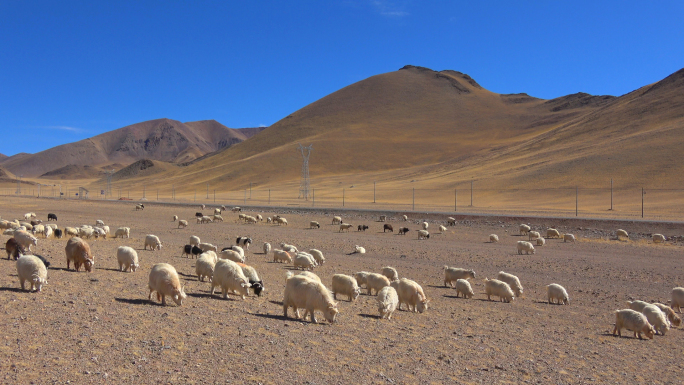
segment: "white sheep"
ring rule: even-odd
[[[207,223],[212,223],[213,221],[212,217],[207,216],[203,216],[200,218],[198,218],[199,222],[198,223],[206,224]]]
[[[192,246],[198,246],[201,242],[200,238],[198,236],[194,236],[194,235],[189,238],[189,244]]]
[[[174,222],[178,220],[178,216],[177,215],[173,215],[172,222]]]
[[[98,239],[101,237],[104,239],[106,239],[106,234],[105,230],[99,227],[95,227],[93,230],[93,233],[96,239]]]
[[[136,204],[135,209],[136,211],[143,210],[144,210],[144,205],[142,204]]]
[[[472,278],[474,279],[476,274],[475,274],[474,270],[470,270],[461,268],[449,267],[446,264],[443,268],[444,274],[444,287],[453,287],[452,283],[460,279],[464,279],[466,280]]]
[[[368,275],[371,273],[365,271],[361,271],[361,272],[354,273],[354,275],[353,275],[356,280],[360,288],[362,285],[366,285],[366,279]]]
[[[322,283],[322,282],[319,276],[314,273],[310,271],[303,271],[296,274],[298,275],[307,277],[320,283]],[[288,272],[288,277],[292,276],[292,272]]]
[[[645,333],[648,338],[653,339],[655,332],[654,328],[649,323],[646,317],[642,313],[629,309],[615,310],[616,319],[613,331],[613,335],[621,336],[621,329],[625,328],[634,332],[634,336],[642,340],[641,333]]]
[[[299,252],[299,250],[294,245],[290,245],[285,243],[281,243],[280,245],[282,250],[284,250],[288,252],[295,253]]]
[[[536,239],[536,245],[539,246],[544,246],[545,244],[545,238],[541,237],[537,238]]]
[[[288,222],[286,218],[280,217],[278,217],[275,219],[277,224],[280,225],[285,224],[283,225],[288,225]]]
[[[272,221],[273,221],[271,217],[267,217],[267,223],[272,223]]]
[[[407,306],[408,311],[418,312],[422,313],[428,309],[428,304],[430,301],[426,296],[421,286],[413,280],[403,278],[397,281],[393,281],[391,285],[397,292],[399,303],[398,308],[401,309],[401,305],[405,303]]]
[[[653,234],[652,237],[653,243],[662,243],[666,241],[667,239],[664,235],[660,234]]]
[[[221,259],[226,259],[230,260],[234,262],[244,263],[245,260],[243,256],[240,255],[240,253],[234,250],[230,249],[224,249],[226,250],[221,251],[220,255],[219,255]]]
[[[357,245],[355,245],[355,248],[354,253],[364,254],[366,253],[366,249],[364,247]]]
[[[195,270],[199,280],[203,282],[206,277],[209,282],[211,282],[213,278],[214,268],[217,262],[213,254],[204,253],[199,256],[196,262]]]
[[[622,229],[618,229],[616,232],[616,236],[618,240],[629,239],[629,235],[628,232]]]
[[[180,284],[180,280],[177,271],[172,265],[165,263],[158,263],[153,265],[150,272],[148,284],[149,290],[148,300],[152,302],[152,293],[157,292],[157,300],[161,301],[162,305],[166,305],[166,295],[170,296],[177,305],[181,306],[183,301],[187,296]]]
[[[26,231],[14,231],[13,237],[22,248],[27,251],[31,251],[31,246],[37,246],[37,238],[32,235]]]
[[[535,254],[535,249],[531,242],[523,241],[518,241],[517,244],[517,250],[518,254],[523,254],[521,253],[525,252],[525,254]]]
[[[310,229],[319,228],[320,228],[320,223],[316,221],[310,221]]]
[[[285,262],[290,263],[293,261],[291,255],[286,251],[278,249],[273,249],[273,261],[276,262]]]
[[[643,310],[646,306],[650,305],[650,303],[643,301],[639,300],[636,300],[632,301],[627,301],[627,303],[630,309],[640,312],[643,312]]]
[[[447,228],[445,226],[441,225],[439,225],[439,229],[438,227],[440,233],[443,233],[447,231]]]
[[[245,218],[245,222],[248,223],[252,223],[256,224],[258,221],[258,219],[252,216],[247,215]]]
[[[427,230],[429,226],[429,223],[425,221],[421,223],[421,226],[422,230]]]
[[[339,226],[339,232],[341,232],[345,230],[349,231],[353,226],[352,224],[345,223],[341,223]]]
[[[186,220],[179,220],[178,223],[178,228],[184,228],[188,226],[188,221]]]
[[[218,252],[218,247],[214,245],[207,243],[201,243],[197,246],[204,252],[205,252],[210,250],[216,252]]]
[[[244,300],[249,288],[251,285],[248,279],[244,274],[240,266],[236,263],[230,260],[225,259],[221,259],[215,264],[211,288],[211,294],[213,295],[216,287],[220,287],[222,291],[222,296],[226,300],[228,291],[236,292]]]
[[[456,296],[459,297],[459,294],[462,294],[464,299],[465,298],[469,299],[474,296],[474,292],[468,280],[462,279],[458,279],[455,286],[456,292]]]
[[[215,214],[212,216],[212,220],[215,222],[224,222],[224,220],[222,216],[217,214]]]
[[[106,238],[106,236],[110,234],[110,230],[109,226],[105,226],[107,225],[103,226],[100,228],[104,231],[105,235],[104,237]]]
[[[530,226],[529,226],[525,224],[520,224],[519,227],[519,231],[520,235],[528,235],[529,231],[531,230]]]
[[[245,258],[245,253],[243,248],[237,245],[234,245],[229,248],[237,252],[238,252],[243,259]]]
[[[555,303],[568,305],[570,300],[566,290],[563,286],[553,283],[547,286],[547,296],[549,304]]]
[[[214,211],[214,215],[220,215],[222,211],[221,210],[220,208],[215,208]]]
[[[283,313],[286,318],[288,307],[293,307],[296,316],[299,318],[298,308],[305,308],[303,319],[309,314],[312,323],[318,323],[315,314],[316,310],[322,311],[327,321],[333,324],[338,313],[337,305],[328,289],[321,283],[304,276],[298,275],[294,276],[289,276],[286,281],[286,285],[283,298]]]
[[[296,255],[293,261],[294,268],[300,268],[303,270],[312,270],[316,265],[315,259],[311,255],[307,253],[300,252],[296,254]]]
[[[236,207],[238,206],[234,207],[230,210],[233,212],[237,212],[241,211],[241,207]]]
[[[43,234],[44,232],[45,226],[40,224],[35,226],[34,226],[32,230],[33,234],[38,234],[45,235]]]
[[[354,277],[342,274],[335,274],[332,278],[332,286],[333,298],[337,300],[337,294],[348,296],[350,302],[355,301],[359,295],[361,290],[358,285]]]
[[[657,306],[667,317],[671,324],[671,326],[676,327],[680,326],[682,319],[676,315],[674,311],[670,306],[660,303],[654,303],[653,305]]]
[[[540,233],[536,231],[529,231],[528,234],[528,238],[531,242],[533,240],[541,237]]]
[[[404,221],[408,221],[408,216],[406,215],[402,215],[403,222]]]
[[[385,222],[387,217],[385,216],[387,215],[380,215],[379,217],[379,221],[381,222]]]
[[[494,243],[499,242],[499,238],[498,235],[494,234],[490,234],[489,237],[489,241],[490,243]]]
[[[158,237],[156,235],[148,234],[147,234],[145,238],[144,245],[144,250],[147,250],[148,245],[152,251],[157,250],[161,250],[162,246],[162,244]]]
[[[258,214],[257,213],[256,218],[258,221],[263,221],[263,219],[262,215]]]
[[[76,228],[72,227],[65,227],[64,232],[65,235],[70,236],[78,236],[78,231]],[[118,235],[118,231],[117,229],[117,234],[115,235]]]
[[[97,218],[95,225],[96,226],[104,226],[105,224],[102,220],[98,219]]]
[[[550,229],[547,229],[547,234],[546,238],[550,238],[548,239],[555,238],[560,238],[560,232],[556,229],[552,228],[548,228]]]
[[[384,267],[383,267],[381,271],[382,275],[386,276],[390,281],[394,281],[399,279],[398,273],[395,268],[388,266]]]
[[[25,282],[29,281],[30,285],[29,291],[35,290],[40,293],[43,285],[47,285],[47,269],[41,259],[32,255],[24,255],[19,258],[16,265],[18,277],[20,282],[21,289],[25,291]]]
[[[490,301],[492,295],[499,297],[500,301],[506,302],[510,302],[516,298],[513,291],[508,284],[499,280],[495,279],[491,279],[485,278],[485,293]]]
[[[206,205],[205,204],[201,204],[200,207],[201,211],[202,210],[206,209]]]
[[[504,272],[505,271],[500,271],[497,276],[497,279],[508,284],[513,291],[516,297],[521,297],[523,293],[523,288],[520,282],[518,277],[512,274]]]
[[[43,234],[44,234],[45,238],[49,238],[53,233],[53,228],[49,226],[45,226]]]
[[[310,249],[309,252],[314,258],[314,259],[318,265],[322,265],[325,263],[325,259],[322,252],[320,250],[316,249]]]
[[[82,227],[80,228],[79,229],[79,235],[81,238],[85,238],[89,239],[93,237],[95,234],[95,232],[93,228],[87,227]]]
[[[254,267],[247,265],[243,263],[237,263],[240,268],[242,269],[243,273],[248,279],[250,286],[253,290],[255,295],[260,296],[262,291],[264,290],[263,283]]]
[[[659,333],[664,336],[669,329],[669,323],[666,318],[665,314],[655,305],[649,304],[642,309],[641,313],[645,315],[648,321],[653,327],[657,333]]]
[[[447,220],[447,225],[451,226],[455,226],[456,224],[456,219],[453,217],[448,217]]]
[[[572,234],[566,233],[568,234],[563,234],[563,238],[564,242],[572,242],[574,243],[576,239],[574,235]]]
[[[338,225],[342,223],[342,218],[339,216],[334,216],[332,220],[332,225]]]
[[[396,309],[399,303],[398,295],[395,289],[391,286],[387,286],[380,290],[377,295],[376,300],[378,303],[378,310],[381,318],[390,320],[392,315]]]
[[[430,237],[430,235],[428,231],[426,230],[418,230],[418,239],[429,239]]]
[[[121,227],[117,229],[115,233],[115,238],[117,238],[119,237],[123,239],[124,237],[126,238],[130,238],[130,228],[128,227]],[[70,235],[68,232],[66,233],[69,235]]]
[[[385,276],[381,274],[375,273],[368,273],[366,276],[365,282],[367,290],[367,295],[372,295],[374,289],[376,293],[383,288],[390,285],[389,279]]]
[[[264,254],[269,254],[271,250],[271,246],[270,243],[266,242],[263,244],[263,248]]]
[[[671,305],[672,309],[677,311],[681,313],[681,307],[684,307],[684,288],[682,287],[677,287],[672,289],[671,296]]]
[[[117,259],[120,271],[126,271],[135,272],[139,266],[138,257],[137,253],[133,248],[126,246],[119,246],[117,249]]]

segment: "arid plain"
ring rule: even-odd
[[[112,228],[131,226],[131,239],[89,240],[96,259],[93,273],[67,271],[64,250],[66,239],[39,239],[35,252],[50,260],[49,283],[40,294],[20,291],[14,261],[1,260],[4,272],[0,292],[5,330],[2,334],[2,383],[314,383],[680,383],[684,335],[679,328],[650,340],[637,340],[625,331],[622,338],[613,337],[614,310],[626,307],[625,301],[632,299],[667,302],[671,288],[682,285],[682,223],[619,222],[501,217],[461,218],[442,235],[436,229],[447,220],[445,215],[406,212],[409,222],[400,221],[401,212],[387,212],[395,229],[404,224],[412,230],[406,236],[383,232],[376,213],[357,211],[245,210],[266,217],[277,213],[289,219],[289,226],[239,223],[235,213],[224,213],[225,223],[198,225],[193,222],[197,206],[160,205],[147,201],[145,211],[135,211],[133,203],[1,197],[0,214],[3,219],[19,218],[31,210],[44,220],[49,212],[58,214],[60,228],[103,221]],[[291,243],[302,249],[317,248],[324,252],[326,263],[315,271],[329,287],[332,275],[363,270],[378,272],[388,265],[421,284],[431,302],[424,314],[397,311],[391,321],[378,319],[375,298],[364,294],[352,303],[338,298],[340,314],[334,324],[319,324],[283,317],[281,302],[286,273],[292,266],[272,262],[272,257],[262,254],[261,243]],[[232,245],[237,236],[250,236],[254,241],[245,260],[259,271],[266,288],[264,295],[243,300],[233,295],[228,301],[209,294],[209,283],[197,281],[193,260],[181,257],[181,248],[192,234],[221,247]],[[176,266],[189,296],[181,307],[148,302],[147,280],[151,265],[164,261]],[[528,223],[539,231],[551,226],[578,236],[576,244],[551,239],[533,255],[516,255],[519,223]],[[482,280],[503,270],[520,276],[525,295],[509,304],[486,300]],[[443,265],[474,269],[477,275],[472,284],[476,295],[470,300],[455,297],[455,290],[443,287]],[[122,244],[136,248],[142,265],[136,273],[117,272],[115,249]],[[571,300],[568,306],[548,305],[545,286],[555,282],[567,288]],[[351,225],[368,224],[368,231],[340,233],[330,220],[338,213]],[[144,234],[157,234],[163,243],[162,251],[142,251]],[[415,231],[423,220],[430,222],[431,239],[418,241]],[[630,232],[632,239],[623,243],[612,238],[618,226]],[[654,246],[648,236],[658,231],[674,240]],[[171,216],[192,220],[186,229],[178,229]],[[366,247],[366,255],[351,254],[356,244]],[[321,222],[321,229],[307,229],[310,219]],[[500,243],[487,243],[490,233],[499,234]]]

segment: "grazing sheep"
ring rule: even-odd
[[[316,266],[316,262],[310,254],[306,253],[298,252],[293,260],[293,264],[295,268],[300,268],[303,270],[312,270]]]
[[[440,233],[443,233],[447,232],[447,228],[445,226],[441,225],[439,225],[438,229]]]
[[[288,225],[288,222],[286,218],[281,217],[277,217],[275,220],[278,225],[283,225],[281,224]]]
[[[645,315],[639,312],[629,309],[624,309],[615,311],[616,318],[615,325],[613,332],[613,335],[617,335],[621,337],[621,329],[625,328],[634,332],[634,336],[642,340],[641,333],[645,333],[648,338],[653,339],[655,332],[654,328],[649,323]]]
[[[359,231],[359,232],[367,230],[370,227],[368,226],[364,224],[365,225],[358,225],[357,227],[357,231]]]
[[[352,224],[342,223],[339,226],[339,232],[341,232],[345,230],[350,231],[348,230],[354,226]]]
[[[371,273],[365,271],[361,271],[361,272],[354,273],[354,275],[353,275],[356,280],[360,288],[362,285],[366,285],[366,279],[368,275]]]
[[[475,274],[474,270],[469,270],[461,268],[449,267],[445,264],[444,269],[444,287],[453,287],[452,283],[460,279],[466,279],[475,278]]]
[[[97,219],[95,225],[96,226],[103,226],[105,225],[103,221],[99,219]]]
[[[174,215],[172,219],[172,222],[174,222],[178,220],[178,216],[176,215]]]
[[[101,237],[104,239],[106,239],[106,233],[104,229],[97,227],[93,229],[93,232],[96,239],[98,239]]]
[[[665,314],[657,306],[649,304],[641,310],[641,313],[645,315],[649,323],[652,325],[656,332],[656,334],[660,333],[663,337],[669,329],[669,323],[666,318]]]
[[[403,278],[397,281],[392,281],[391,286],[397,291],[399,303],[398,307],[401,311],[401,305],[405,303],[407,306],[408,311],[418,312],[422,313],[428,309],[428,304],[430,301],[426,296],[421,286],[413,280]]]
[[[408,221],[408,216],[406,215],[402,215],[403,222],[404,221]]]
[[[217,214],[214,214],[211,218],[213,222],[224,222],[224,220],[222,216]]]
[[[422,230],[427,230],[429,226],[429,223],[425,221],[421,223]]]
[[[37,246],[37,238],[30,234],[26,231],[14,231],[13,237],[23,249],[30,252],[31,250],[31,246]]]
[[[540,233],[536,231],[529,231],[528,234],[528,239],[531,241],[541,237]]]
[[[42,261],[45,266],[45,267],[49,269],[51,263],[44,257],[40,255],[34,254],[32,255],[38,258]]]
[[[258,221],[263,221],[263,219],[262,215],[258,214],[257,213],[256,218]]]
[[[200,212],[196,212],[195,216],[196,218],[200,218],[204,216],[204,214]]]
[[[230,248],[225,248],[221,251],[228,249],[230,249],[239,253],[240,257],[242,257],[244,260],[245,256],[244,250],[242,247],[235,245],[233,246],[228,247]]]
[[[384,224],[383,227],[383,232],[387,231],[388,229],[391,232],[393,232],[393,228],[391,224]]]
[[[214,255],[205,253],[200,255],[196,262],[195,266],[196,274],[199,280],[204,282],[205,277],[210,283],[213,278],[214,268],[217,261],[214,257]]]
[[[547,286],[547,295],[549,304],[555,303],[568,305],[570,300],[567,292],[565,288],[558,284],[553,283]]]
[[[379,217],[379,221],[381,222],[385,222],[386,220],[386,215],[380,215]]]
[[[284,243],[281,243],[280,245],[282,250],[284,250],[288,252],[295,253],[299,252],[297,248],[295,246]]]
[[[333,298],[337,300],[337,294],[348,296],[351,303],[356,300],[360,293],[361,289],[354,278],[350,276],[342,274],[335,274],[332,278],[332,288]]]
[[[622,229],[618,229],[616,232],[616,236],[618,240],[629,239],[629,235],[628,232]]]
[[[47,285],[47,268],[39,257],[31,255],[26,255],[21,257],[17,261],[17,272],[20,283],[21,289],[25,291],[25,283],[27,280],[30,284],[29,292],[35,289],[39,293],[43,285]]]
[[[429,239],[430,237],[430,235],[428,231],[426,230],[417,230],[418,232],[418,239]]]
[[[536,245],[539,246],[544,246],[545,244],[545,239],[542,237],[540,237],[535,240],[536,241]]]
[[[368,273],[365,282],[367,290],[367,295],[373,295],[372,291],[375,290],[377,295],[378,291],[385,287],[390,285],[390,280],[385,276],[381,274],[375,273]]]
[[[215,208],[214,211],[214,215],[220,215],[222,212],[220,208]]]
[[[241,256],[240,253],[234,250],[230,249],[225,249],[221,251],[220,256],[221,259],[227,259],[235,262],[244,263],[245,259],[244,260],[244,256]]]
[[[572,234],[563,234],[563,238],[564,242],[572,242],[574,243],[576,239],[574,235]]]
[[[283,262],[292,263],[292,258],[288,252],[283,250],[275,249],[273,251],[273,261],[276,262]]]
[[[400,227],[398,231],[398,234],[401,235],[405,235],[409,230],[409,228],[405,227]]]
[[[643,312],[643,309],[647,306],[651,304],[649,303],[644,301],[638,300],[634,300],[636,301],[627,301],[627,303],[630,309],[640,312]]]
[[[89,246],[85,241],[77,237],[72,237],[67,243],[65,250],[67,261],[67,269],[70,269],[70,264],[73,260],[75,271],[80,271],[80,267],[83,265],[86,272],[91,272],[95,262]]]
[[[197,236],[191,236],[189,239],[189,244],[194,246],[198,246],[201,242],[200,238]]]
[[[653,243],[662,243],[666,241],[667,240],[665,236],[661,234],[653,234],[652,237]]]
[[[682,287],[677,287],[672,289],[671,296],[671,305],[672,309],[677,311],[681,313],[681,307],[684,307],[684,288]]]
[[[390,320],[392,315],[396,309],[399,303],[398,295],[396,290],[391,286],[386,286],[378,292],[376,299],[378,303],[378,310],[381,318]]]
[[[260,296],[263,290],[265,290],[263,285],[263,281],[259,277],[256,269],[251,266],[247,265],[243,263],[236,263],[242,269],[243,273],[248,279],[250,286],[253,290],[255,295]]]
[[[355,245],[355,249],[354,253],[364,254],[366,253],[366,249],[365,248],[361,246]]]
[[[126,246],[119,246],[117,249],[117,259],[120,271],[125,271],[135,272],[139,266],[138,257],[137,253],[133,248]]]
[[[172,265],[165,263],[158,263],[154,265],[153,264],[149,277],[148,285],[149,289],[148,301],[152,302],[152,293],[157,292],[157,300],[161,302],[162,305],[166,305],[166,295],[170,296],[177,305],[181,307],[183,300],[188,297],[181,286],[178,274],[176,270]]]
[[[252,216],[247,215],[246,217],[245,215],[245,222],[248,223],[252,223],[256,224],[258,221],[258,219]],[[283,223],[287,224],[286,221]]]
[[[314,273],[310,271],[303,271],[296,274],[299,276],[304,276],[316,281],[320,283],[322,283],[322,282],[319,276]],[[292,272],[288,272],[288,277],[292,276]]]
[[[244,274],[241,267],[231,260],[225,259],[220,259],[215,265],[213,278],[211,284],[211,294],[213,295],[216,287],[220,287],[222,291],[222,295],[224,299],[227,299],[228,290],[237,293],[244,300],[250,286],[249,279]]]
[[[320,228],[320,226],[319,222],[315,221],[311,221],[310,224],[310,229],[319,228]]]
[[[273,221],[271,217],[267,217],[267,223],[272,223],[272,221]]]
[[[188,224],[187,220],[179,220],[178,223],[178,228],[184,228],[188,226]]]
[[[48,221],[52,221],[51,220],[57,221],[58,220],[56,214],[52,213],[48,213]]]
[[[95,232],[93,228],[91,228],[81,227],[83,228],[79,228],[79,235],[81,238],[85,238],[89,239],[93,237],[95,234]]]
[[[529,226],[525,224],[521,224],[519,227],[519,231],[520,235],[528,235],[528,233],[531,229],[530,226]]]
[[[318,265],[322,265],[325,263],[325,259],[322,252],[320,250],[316,249],[310,249],[309,252],[309,254],[313,256],[314,259]]]
[[[681,323],[681,318],[676,315],[674,311],[671,307],[661,303],[654,303],[653,305],[657,306],[667,317],[673,327],[678,327]]]
[[[560,238],[560,232],[556,229],[552,228],[548,228],[547,231],[546,238],[550,238],[548,239],[555,238]]]
[[[452,217],[448,217],[447,220],[447,225],[450,226],[455,226],[456,224],[456,219]]]
[[[241,246],[247,249],[249,249],[249,247],[253,242],[251,238],[247,237],[237,237],[236,240],[236,245]]]
[[[321,283],[304,276],[296,275],[287,277],[283,301],[283,312],[285,317],[287,317],[287,309],[292,306],[296,316],[299,318],[298,308],[305,308],[303,319],[309,314],[312,323],[318,323],[314,313],[317,310],[322,311],[327,321],[333,324],[338,313],[337,305],[326,287]]]
[[[201,211],[202,210],[206,209],[206,205],[205,204],[201,204],[200,207]]]
[[[205,252],[210,250],[216,252],[218,252],[218,247],[214,245],[207,243],[201,243],[197,246],[204,252]]]
[[[458,298],[460,294],[462,294],[464,299],[465,298],[469,299],[474,296],[474,292],[468,280],[463,279],[459,279],[456,281],[456,285],[455,287],[456,291],[456,295]]]
[[[194,257],[195,256],[199,255],[203,252],[202,249],[197,246],[191,245],[188,244],[183,247],[183,252],[181,256],[187,256],[189,255]]]
[[[43,235],[45,227],[46,226],[40,225],[35,225],[32,230],[32,232],[34,235],[39,234]]]
[[[501,271],[497,274],[497,279],[508,284],[513,291],[516,297],[521,297],[523,293],[523,288],[517,276]]]
[[[230,210],[233,212],[239,212],[241,211],[241,207],[236,207],[238,206],[234,207]]]
[[[515,299],[514,293],[508,284],[499,280],[495,279],[491,279],[485,278],[485,293],[490,301],[492,295],[499,297],[500,301],[506,302],[510,302]]]
[[[263,245],[263,248],[264,254],[269,254],[271,250],[271,246],[270,243],[265,242]]]
[[[337,225],[342,223],[342,218],[339,216],[334,216],[332,220],[332,225]]]
[[[23,255],[24,249],[22,245],[14,238],[9,238],[5,245],[5,249],[7,253],[7,258],[9,261],[11,256],[16,260]]]
[[[204,224],[208,223],[212,223],[213,221],[212,217],[207,216],[203,216],[200,218],[198,218],[198,223]]]
[[[517,250],[518,254],[523,254],[521,253],[525,252],[525,254],[535,254],[535,249],[531,242],[523,241],[518,241],[517,244]]]
[[[499,241],[498,235],[494,234],[490,234],[489,237],[489,242],[491,243],[495,243]]]
[[[63,235],[63,231],[60,229],[55,229],[54,232],[54,237],[60,239],[61,239]]]
[[[394,281],[399,279],[398,273],[395,268],[388,266],[384,267],[383,267],[381,271],[382,275],[386,276],[390,281]]]
[[[140,210],[144,210],[144,204],[136,204],[135,209],[136,211]]]
[[[121,227],[116,230],[114,239],[119,237],[123,239],[124,237],[126,238],[130,238],[130,228],[126,227]],[[67,235],[72,235],[68,232],[67,230]]]
[[[157,250],[161,250],[162,246],[161,242],[157,236],[151,234],[147,234],[145,238],[144,245],[144,250],[147,250],[148,245],[152,251]]]

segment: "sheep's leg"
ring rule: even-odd
[[[22,291],[23,290],[25,290],[25,283],[24,279],[20,279],[20,283]]]
[[[152,301],[152,294],[153,290],[151,287],[149,290],[148,301],[152,302],[150,301]]]
[[[164,305],[166,305],[165,295],[161,295],[161,301],[162,305],[166,306]]]
[[[309,313],[310,313],[310,319],[313,324],[317,323],[317,319],[316,319],[314,310],[312,307],[311,309],[307,308],[306,312]],[[305,320],[306,318],[306,314],[304,318]]]
[[[288,314],[288,307],[289,307],[285,301],[283,303],[283,313],[285,318],[287,318]]]

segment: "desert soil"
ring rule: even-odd
[[[60,228],[104,221],[110,228],[131,227],[131,239],[89,240],[96,261],[93,273],[66,271],[65,239],[40,239],[35,252],[50,259],[49,283],[40,294],[20,290],[14,261],[1,260],[0,302],[2,307],[1,383],[140,383],[144,384],[303,383],[318,384],[383,383],[682,383],[684,332],[674,328],[666,335],[640,341],[623,329],[623,338],[612,337],[614,310],[628,307],[624,301],[632,299],[667,302],[671,288],[682,285],[682,244],[673,240],[659,246],[651,243],[647,235],[656,231],[673,237],[684,234],[681,224],[526,219],[538,231],[553,226],[578,236],[576,244],[551,239],[533,255],[516,255],[520,218],[464,218],[442,235],[436,229],[446,218],[409,213],[409,222],[401,222],[399,212],[391,218],[395,233],[384,233],[374,214],[359,212],[345,213],[345,221],[354,225],[354,231],[342,234],[331,222],[334,211],[296,212],[290,210],[248,211],[266,217],[278,213],[288,218],[289,226],[238,223],[236,213],[224,213],[225,222],[198,226],[193,219],[197,206],[169,206],[147,203],[144,211],[135,211],[132,202],[65,201],[1,197],[0,214],[4,219],[20,218],[31,210],[45,221],[49,212],[58,214]],[[340,313],[334,324],[316,323],[283,317],[281,301],[288,264],[272,263],[272,257],[262,254],[262,242],[294,244],[301,249],[322,249],[327,262],[315,271],[329,287],[333,273],[379,272],[383,266],[394,266],[400,274],[421,284],[431,303],[424,314],[398,310],[390,321],[379,319],[375,298],[364,294],[352,303],[338,297]],[[220,247],[232,245],[237,236],[250,236],[254,241],[245,260],[259,271],[267,291],[260,297],[210,296],[210,283],[197,281],[193,259],[179,257],[191,234]],[[149,303],[147,281],[152,264],[168,262],[177,268],[189,297],[182,305]],[[486,300],[482,280],[503,270],[520,276],[525,295],[509,303]],[[477,276],[472,282],[475,294],[471,300],[456,298],[455,290],[443,286],[443,265],[475,269]],[[122,244],[137,249],[142,267],[135,273],[118,272],[115,251]],[[546,303],[546,285],[556,282],[567,288],[571,299],[568,307]],[[164,244],[161,251],[142,251],[145,234],[157,234]],[[430,220],[431,239],[418,241],[415,230],[423,219]],[[634,235],[627,243],[611,239],[618,225]],[[191,221],[187,228],[178,230],[172,215]],[[405,236],[397,235],[396,229],[405,224],[412,230]],[[356,244],[366,247],[366,255],[351,254]],[[321,222],[321,229],[307,229],[310,219]],[[500,243],[486,243],[491,232],[499,235]],[[366,232],[355,232],[358,223],[371,226]]]

